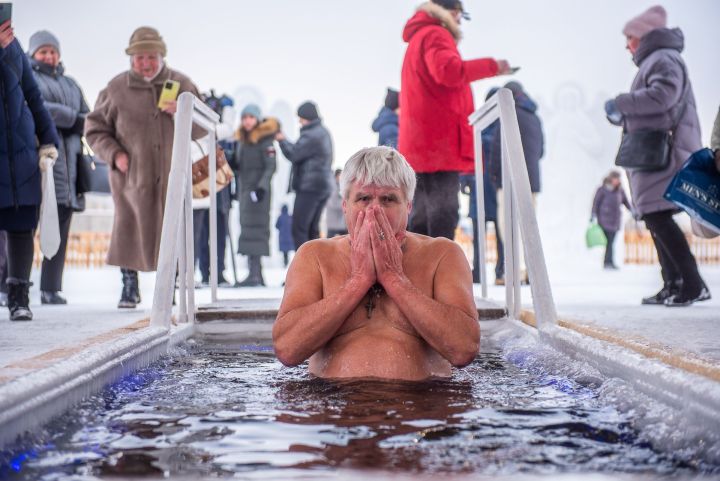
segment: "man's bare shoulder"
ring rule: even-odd
[[[302,258],[313,257],[320,263],[328,262],[347,251],[349,247],[348,236],[337,236],[331,239],[317,239],[309,241],[303,244],[297,252],[296,257],[301,256]]]
[[[429,237],[424,235],[408,232],[406,241],[408,254],[416,253],[415,254],[424,256],[431,255],[438,259],[450,253],[462,252],[458,244],[446,238],[441,237],[437,238]]]

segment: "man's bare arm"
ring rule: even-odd
[[[313,244],[303,246],[297,253],[289,270],[286,280],[285,294],[273,328],[273,344],[277,358],[284,364],[290,366],[300,364],[328,343],[365,296],[369,288],[375,281],[375,274],[370,253],[369,224],[360,229],[364,216],[358,218],[358,229],[354,231],[362,233],[353,243],[351,251],[351,275],[338,291],[323,298],[323,284],[319,265]]]
[[[399,244],[392,236],[380,241],[380,235],[373,235],[372,242],[378,279],[394,302],[424,340],[453,365],[459,367],[469,364],[478,353],[480,336],[477,312],[472,291],[472,278],[468,263],[461,249],[455,243],[438,241],[440,259],[433,282],[434,298],[429,297],[412,284],[402,270],[402,255]],[[390,226],[383,213],[377,213],[377,227],[388,233]]]

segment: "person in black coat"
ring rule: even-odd
[[[53,121],[43,103],[43,98],[33,75],[28,59],[14,35],[10,22],[0,24],[0,94],[2,105],[0,118],[0,230],[7,230],[8,268],[8,305],[11,321],[32,320],[32,313],[29,308],[29,281],[34,253],[33,232],[38,224],[41,199],[41,174],[39,159],[45,157],[57,159],[57,148],[59,141]]]
[[[603,231],[607,239],[606,250],[604,260],[604,265],[605,269],[617,270],[617,268],[614,262],[613,247],[614,242],[617,232],[620,230],[622,221],[621,206],[624,205],[629,211],[633,211],[624,190],[621,185],[621,178],[620,173],[616,171],[612,171],[604,180],[602,186],[597,189],[594,199],[592,208],[591,221],[596,220]]]
[[[544,154],[544,135],[541,121],[537,113],[538,106],[527,94],[519,82],[511,81],[504,86],[512,91],[515,102],[516,112],[531,190],[533,197],[541,191],[541,184],[540,161]],[[488,147],[486,165],[491,182],[497,193],[497,219],[500,233],[504,236],[504,204],[502,174],[502,166],[501,129],[499,122],[494,124],[494,133]],[[520,248],[521,282],[528,284],[528,277],[524,265],[524,251]],[[498,279],[497,284],[504,284],[504,279]]]
[[[85,204],[84,194],[77,192],[77,167],[78,157],[82,152],[82,138],[85,118],[89,110],[79,85],[71,78],[65,75],[64,65],[60,61],[60,45],[58,39],[48,31],[39,31],[31,36],[28,52],[32,69],[48,110],[58,130],[58,136],[61,140],[58,152],[58,158],[53,168],[60,232],[60,245],[57,253],[51,259],[43,258],[40,284],[42,304],[67,304],[66,299],[60,294],[65,261],[67,244],[73,212],[80,212],[84,210]]]
[[[284,155],[292,164],[290,190],[296,193],[293,211],[293,227],[292,232],[296,250],[305,242],[319,238],[319,222],[326,202],[332,190],[333,175],[332,171],[333,151],[332,141],[329,132],[323,125],[315,104],[311,102],[305,102],[298,109],[297,113],[301,124],[300,136],[295,144],[289,142],[281,131],[275,136]]]

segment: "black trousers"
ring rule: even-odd
[[[7,287],[8,267],[7,242],[7,233],[4,231],[0,231],[0,292],[7,293],[8,291]]]
[[[69,207],[57,205],[60,235],[60,245],[58,251],[52,259],[43,258],[41,272],[40,287],[41,291],[53,292],[62,290],[62,280],[66,256],[67,245],[73,210]]]
[[[295,244],[296,250],[304,243],[310,240],[316,239],[320,237],[319,228],[320,219],[326,202],[330,194],[309,192],[297,192],[295,199],[292,217],[292,233]]]
[[[618,231],[612,231],[601,227],[607,239],[607,242],[604,259],[604,266],[614,266],[614,242]]]
[[[696,260],[690,250],[686,237],[673,218],[673,211],[667,210],[644,215],[643,218],[655,244],[661,268],[662,277],[665,283],[682,281],[682,291],[691,294],[699,293],[704,283],[699,273]]]
[[[417,185],[409,225],[409,231],[433,237],[443,237],[453,240],[459,219],[459,174],[455,172],[437,172],[426,174],[417,174]]]
[[[209,235],[209,209],[197,209],[193,211],[194,234],[194,243],[195,261],[198,262],[203,282],[209,282],[210,262]],[[218,268],[218,277],[221,277],[225,267],[225,257],[228,222],[228,213],[218,210],[217,213],[217,246]]]
[[[474,236],[473,237],[473,248],[474,254],[473,259],[473,283],[480,283],[479,248],[479,237],[477,220],[473,218],[472,220]],[[495,275],[496,279],[500,279],[504,278],[504,247],[497,223],[494,221],[491,221],[495,223],[496,236],[497,258],[495,268]]]
[[[29,281],[32,268],[34,251],[33,230],[15,232],[11,230],[7,232],[8,277],[25,281]]]

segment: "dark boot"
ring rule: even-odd
[[[705,301],[711,299],[711,295],[709,290],[703,282],[699,292],[688,292],[684,289],[680,289],[679,293],[671,296],[665,300],[664,304],[669,307],[686,307],[691,305],[695,302]]]
[[[137,291],[137,272],[129,269],[121,269],[123,285],[121,294],[121,298],[118,304],[118,308],[135,308],[139,301],[139,295]]]
[[[663,305],[667,299],[680,293],[682,285],[682,279],[677,281],[669,281],[665,282],[663,287],[658,293],[653,296],[647,297],[642,299],[642,305]]]
[[[41,304],[62,305],[67,304],[67,300],[57,291],[41,291]]]
[[[29,289],[32,283],[26,280],[14,278],[7,278],[8,292],[8,306],[10,313],[10,321],[32,321],[33,315],[29,307]]]
[[[255,287],[264,286],[264,281],[262,277],[262,271],[261,260],[260,256],[250,255],[252,256],[248,256],[248,263],[249,273],[247,277],[237,285],[240,287]]]

